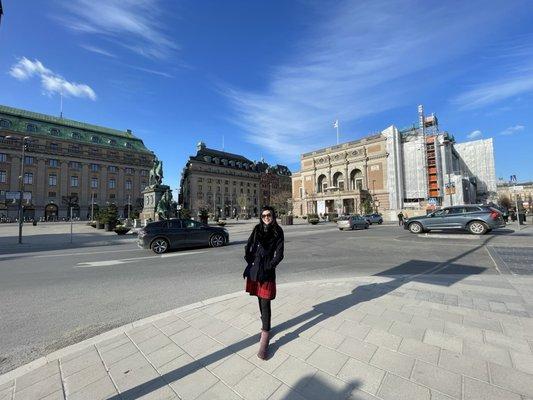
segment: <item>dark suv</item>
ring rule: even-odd
[[[494,229],[506,226],[502,217],[502,213],[493,207],[481,205],[461,205],[459,206],[446,207],[424,216],[409,218],[404,221],[404,228],[416,234],[432,230],[438,230],[459,229],[466,230],[473,234],[482,235]]]
[[[161,254],[173,248],[194,247],[204,246],[219,247],[229,243],[229,233],[225,228],[219,227],[213,227],[193,220],[183,219],[172,219],[154,222],[148,224],[138,232],[138,245],[143,248],[152,250],[157,254]]]

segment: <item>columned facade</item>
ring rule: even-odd
[[[334,213],[341,214],[365,213],[363,202],[375,212],[380,212],[389,208],[389,195],[386,184],[387,178],[387,164],[386,139],[381,134],[307,153],[301,156],[301,168],[300,172],[293,174],[293,214],[299,216],[315,213],[321,215]]]

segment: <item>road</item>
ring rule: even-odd
[[[137,247],[135,238],[109,246],[98,246],[6,255],[0,256],[0,374],[68,345],[133,321],[198,301],[243,289],[243,247],[249,233],[241,228],[231,234],[231,245],[216,249],[210,248],[176,251],[160,256]],[[339,278],[379,274],[392,275],[423,272],[438,266],[442,273],[475,274],[479,273],[494,274],[499,273],[486,246],[495,238],[499,246],[505,246],[504,238],[490,236],[475,238],[460,235],[455,239],[417,237],[394,225],[373,226],[363,231],[340,231],[332,224],[298,225],[285,227],[286,241],[285,259],[278,268],[278,283],[331,278]]]

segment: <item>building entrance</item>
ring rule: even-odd
[[[58,206],[54,204],[48,204],[45,208],[45,221],[52,221],[57,219],[58,215]]]

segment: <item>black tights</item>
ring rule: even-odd
[[[266,331],[270,331],[271,325],[271,300],[260,298],[258,296],[259,307],[261,315],[262,325],[262,330]]]

